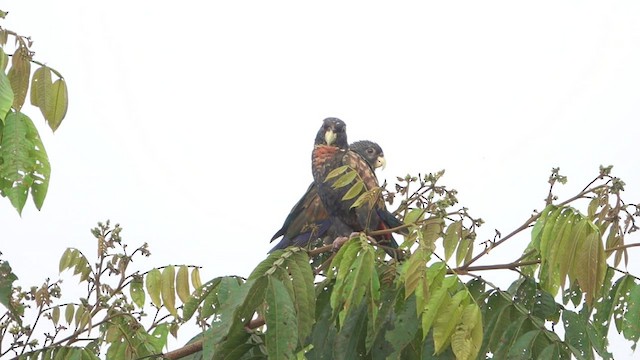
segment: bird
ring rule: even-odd
[[[282,226],[273,236],[270,241],[271,242],[282,236],[282,238],[268,253],[291,246],[305,247],[314,240],[320,238],[324,238],[333,233],[329,216],[318,195],[316,185],[312,182],[305,193],[301,198],[294,206],[285,220]],[[384,168],[386,164],[382,148],[376,143],[368,140],[362,140],[352,143],[349,147],[350,150],[356,153],[363,158],[373,172],[377,168]]]
[[[316,136],[312,156],[312,172],[318,195],[328,214],[332,225],[338,238],[347,238],[354,232],[368,232],[378,230],[386,230],[401,226],[402,222],[387,210],[382,194],[371,191],[380,187],[373,168],[360,156],[356,152],[348,150],[347,143],[346,124],[338,118],[325,118]],[[383,245],[386,252],[393,257],[400,257],[401,253],[392,249],[398,248],[398,244],[390,233],[372,237],[378,244]],[[373,196],[369,201],[364,201],[358,206],[353,206],[359,195],[343,201],[344,196],[359,180],[364,184],[362,193],[367,192]],[[354,171],[356,176],[349,185],[340,187],[334,185],[343,176],[338,176],[327,179],[328,175],[333,171],[344,166],[348,167],[346,171]]]

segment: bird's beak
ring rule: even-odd
[[[379,156],[376,160],[375,164],[375,168],[381,168],[384,170],[386,166],[386,158],[385,160],[384,156]]]
[[[336,141],[337,135],[335,131],[331,130],[327,130],[325,133],[325,141],[327,145],[331,145]]]

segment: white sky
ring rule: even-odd
[[[558,165],[570,181],[559,194],[573,195],[596,175],[599,164],[614,164],[614,173],[627,183],[626,200],[640,202],[640,174],[637,157],[640,96],[640,2],[606,2],[449,2],[442,4],[371,2],[223,2],[111,1],[106,2],[5,0],[1,9],[10,12],[3,26],[35,39],[36,58],[62,72],[69,85],[70,106],[66,119],[53,136],[35,108],[24,110],[38,125],[53,167],[49,192],[42,211],[36,211],[30,199],[21,219],[5,199],[0,207],[3,260],[9,260],[22,285],[40,284],[45,277],[56,277],[58,259],[69,245],[95,254],[95,243],[88,229],[108,218],[123,225],[125,239],[132,247],[148,241],[153,257],[137,264],[142,270],[171,263],[202,265],[203,281],[221,275],[247,275],[271,247],[270,238],[311,181],[310,154],[315,134],[323,118],[336,115],[347,123],[349,140],[373,139],[383,147],[389,166],[378,176],[393,183],[395,176],[447,169],[443,183],[458,190],[461,203],[486,221],[478,241],[491,237],[497,227],[504,235],[525,221],[533,208],[542,209],[550,169]],[[529,241],[527,234],[513,240],[515,246],[493,252],[487,262],[513,261]],[[614,339],[611,347],[618,359],[631,358],[630,343]],[[626,242],[640,242],[637,234]],[[629,270],[640,273],[638,264]]]

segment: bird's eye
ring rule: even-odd
[[[372,154],[374,153],[374,149],[372,148],[368,148],[367,151],[367,153]]]

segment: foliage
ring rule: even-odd
[[[635,276],[617,269],[622,261],[628,261],[627,249],[638,245],[625,243],[625,238],[637,229],[638,207],[622,200],[624,182],[610,175],[611,167],[601,167],[599,175],[575,196],[560,202],[553,194],[554,185],[567,180],[555,168],[552,172],[546,206],[509,234],[476,244],[476,230],[484,222],[470,216],[466,208],[456,208],[457,192],[437,184],[444,172],[422,176],[399,178],[394,192],[384,191],[388,203],[401,199],[397,213],[409,229],[402,246],[409,255],[403,262],[389,259],[370,237],[362,233],[348,240],[322,264],[312,267],[314,258],[331,253],[332,244],[311,250],[293,247],[273,252],[245,279],[233,276],[219,277],[202,284],[197,267],[171,265],[142,272],[129,269],[134,256],[149,255],[146,244],[128,254],[120,236],[120,226],[110,227],[108,221],[92,231],[98,242],[98,256],[93,262],[78,249],[67,249],[60,260],[60,271],[71,270],[87,288],[87,295],[72,303],[59,302],[61,291],[59,281],[26,290],[12,285],[16,279],[7,262],[0,264],[0,302],[9,310],[0,320],[0,356],[11,354],[22,359],[93,359],[99,357],[129,359],[161,357],[168,359],[332,358],[401,359],[409,358],[470,359],[482,358],[563,359],[613,358],[606,347],[610,326],[635,345],[640,337],[640,287]],[[473,265],[509,239],[531,232],[531,240],[521,256],[506,264]],[[169,333],[176,337],[178,329],[191,320],[204,331],[182,348],[163,353]],[[506,289],[501,289],[479,274],[491,270],[514,270],[519,277]],[[35,338],[35,327],[45,321],[55,330]],[[36,309],[35,320],[27,324],[24,308]],[[334,176],[349,176],[348,170]]]
[[[34,53],[31,49],[32,40],[0,26],[0,195],[8,198],[17,211],[21,213],[30,191],[36,208],[40,211],[47,193],[51,170],[47,154],[36,127],[30,118],[21,111],[23,107],[28,93],[30,94],[30,104],[40,109],[42,115],[52,131],[56,131],[67,113],[68,97],[66,82],[59,72],[33,59]],[[13,39],[15,49],[8,55],[9,39]],[[31,73],[31,64],[39,65],[39,68]],[[58,78],[52,81],[52,74]],[[9,67],[9,56],[11,57],[11,64]],[[5,12],[0,11],[4,18]]]

